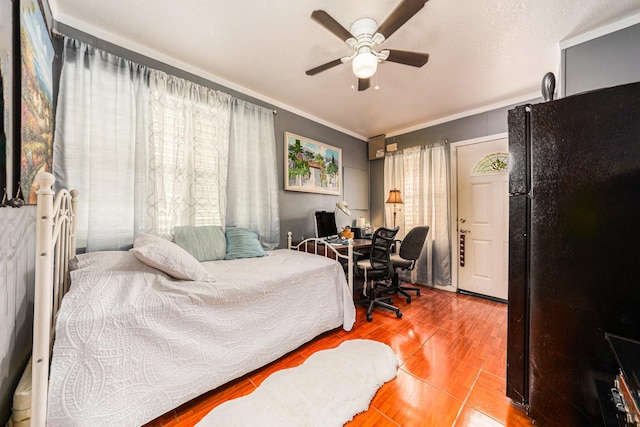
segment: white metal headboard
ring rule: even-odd
[[[75,190],[60,190],[56,195],[52,189],[55,179],[53,175],[45,172],[37,175],[35,179],[39,186],[37,193],[36,244],[36,253],[32,366],[31,426],[45,426],[46,420],[47,398],[50,354],[54,339],[55,325],[55,318],[64,294],[69,290],[69,260],[75,256],[76,250],[77,207],[79,191]]]

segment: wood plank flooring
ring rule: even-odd
[[[363,338],[381,341],[391,346],[400,360],[400,367],[396,378],[382,386],[372,400],[369,410],[356,416],[347,426],[401,426],[458,427],[533,426],[524,411],[513,405],[505,395],[507,305],[468,296],[424,288],[420,296],[412,298],[410,305],[400,296],[394,296],[394,302],[402,309],[403,317],[398,320],[393,313],[378,309],[373,312],[373,322],[366,322],[364,308],[358,307],[357,323],[349,333],[339,329],[326,333],[269,365],[191,401],[149,423],[147,427],[174,426],[192,426],[216,406],[224,401],[251,393],[264,379],[277,370],[298,366],[315,351],[335,347],[345,340]]]

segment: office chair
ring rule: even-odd
[[[391,247],[398,231],[399,227],[392,229],[381,227],[375,231],[373,236],[368,259],[359,260],[356,264],[356,274],[360,277],[364,279],[363,292],[367,298],[355,301],[356,304],[364,305],[368,305],[366,316],[368,322],[372,322],[372,310],[376,306],[390,310],[395,312],[398,318],[402,317],[400,309],[392,304],[392,299],[388,296],[381,296],[376,287],[377,284],[386,283],[390,283],[394,273],[393,265],[391,261]]]
[[[400,245],[399,253],[391,254],[391,259],[394,269],[394,273],[390,287],[383,292],[388,293],[399,293],[405,296],[407,304],[411,302],[411,297],[406,291],[415,291],[418,297],[420,294],[420,289],[416,287],[400,286],[398,270],[406,270],[410,271],[414,269],[417,261],[422,251],[429,230],[429,226],[418,226],[411,229],[407,234],[403,240],[396,240]]]

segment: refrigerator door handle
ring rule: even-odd
[[[519,192],[509,193],[509,197],[512,197],[525,196],[531,199],[533,198],[533,191],[531,188],[530,190],[525,193],[526,192]]]

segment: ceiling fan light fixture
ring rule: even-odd
[[[363,79],[369,78],[374,75],[377,69],[378,61],[377,57],[373,53],[369,52],[362,52],[355,56],[352,62],[352,66],[353,72],[356,77]]]

